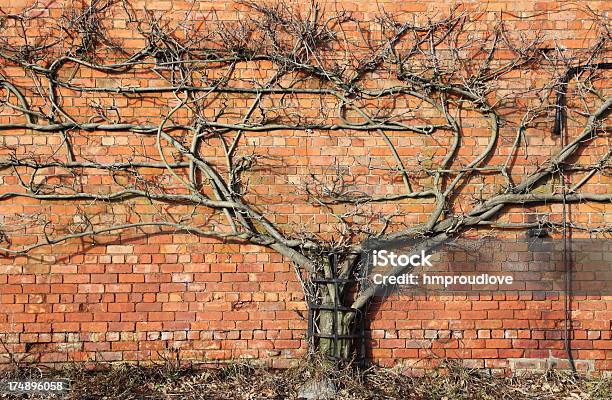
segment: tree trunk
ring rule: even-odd
[[[355,282],[348,279],[346,267],[339,272],[336,255],[321,257],[321,267],[310,281],[314,283],[311,299],[309,303],[311,321],[309,329],[311,352],[338,361],[348,361],[355,358],[356,340],[361,339],[355,328],[355,311],[350,308],[353,300],[349,294]]]

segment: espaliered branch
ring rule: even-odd
[[[0,169],[4,171],[0,205],[34,201],[50,213],[3,215],[0,253],[8,257],[38,253],[43,247],[78,241],[85,246],[95,245],[103,235],[181,233],[270,247],[292,261],[308,303],[316,307],[313,330],[320,334],[316,349],[333,357],[348,357],[356,309],[363,309],[376,293],[376,286],[355,292],[349,283],[361,265],[356,258],[365,240],[421,239],[418,249],[430,249],[469,230],[579,229],[596,235],[612,232],[611,226],[592,226],[543,218],[531,222],[509,223],[505,218],[514,207],[592,202],[611,203],[609,132],[605,122],[612,108],[612,98],[604,82],[610,66],[603,59],[610,46],[609,24],[590,10],[581,11],[601,29],[590,48],[571,50],[553,46],[545,34],[513,34],[501,19],[491,24],[483,15],[452,9],[445,18],[407,18],[382,12],[372,21],[361,21],[349,11],[331,12],[314,3],[302,9],[281,2],[270,5],[253,2],[238,3],[235,19],[199,15],[194,9],[179,17],[134,9],[127,0],[98,0],[83,8],[60,9],[58,19],[32,8],[0,17],[5,34],[0,40],[0,130],[10,132],[1,148]],[[274,207],[293,200],[271,200],[288,192],[276,177],[284,174],[298,200],[322,217],[324,227],[308,222],[289,224]],[[274,159],[274,144],[293,141],[306,148],[318,137],[332,138],[338,149],[304,150],[279,163]],[[548,154],[529,154],[530,134],[552,141]],[[354,156],[345,149],[360,141],[379,152]],[[406,207],[421,203],[427,215],[415,223]],[[56,215],[52,208],[57,204],[75,204],[75,215]],[[301,165],[311,154],[329,155],[325,164]],[[585,163],[584,148],[606,149],[604,153]],[[94,152],[101,144],[130,151]],[[339,271],[328,262],[328,254],[339,254]],[[339,347],[328,336],[342,336]],[[330,307],[340,298],[344,308]],[[598,183],[598,193],[586,190]],[[552,129],[562,137],[550,138]],[[472,29],[480,23],[485,32]],[[575,176],[578,182],[564,187]]]

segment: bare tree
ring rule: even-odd
[[[418,249],[430,249],[469,230],[580,229],[596,235],[612,231],[610,226],[585,225],[548,218],[518,223],[506,219],[512,210],[540,205],[612,201],[610,190],[584,191],[595,179],[609,189],[610,149],[606,120],[612,105],[604,77],[611,64],[604,59],[610,43],[609,21],[588,9],[582,10],[598,35],[591,48],[567,50],[539,32],[512,32],[503,20],[481,21],[489,15],[451,10],[447,16],[410,18],[381,11],[373,21],[360,21],[349,11],[325,10],[315,2],[301,9],[285,3],[239,2],[243,17],[233,21],[187,10],[182,18],[132,8],[127,0],[95,0],[89,5],[62,9],[62,17],[50,22],[36,7],[0,17],[0,24],[7,34],[0,39],[2,110],[1,130],[15,132],[15,137],[47,137],[48,154],[32,154],[26,141],[4,142],[0,166],[20,189],[2,190],[0,201],[10,205],[33,198],[38,211],[5,215],[1,221],[4,256],[36,255],[43,247],[68,243],[92,246],[123,231],[133,234],[182,233],[270,247],[291,261],[314,315],[316,350],[337,357],[348,357],[356,311],[363,309],[376,293],[376,285],[360,291],[348,283],[361,266],[358,255],[365,240],[420,239]],[[292,137],[300,146],[327,143],[326,149],[282,157],[269,149],[287,146]],[[552,142],[552,154],[530,154],[528,132],[544,132]],[[359,139],[386,146],[386,154],[352,155],[346,152]],[[283,218],[288,200],[310,211],[313,220]],[[112,37],[113,21],[124,21],[123,36],[143,46],[137,49]],[[583,163],[584,148],[606,149],[596,163]],[[88,151],[101,143],[130,151],[96,155]],[[75,214],[58,216],[51,211],[59,204],[70,204]],[[409,209],[419,204],[428,219],[416,221]],[[337,285],[329,282],[335,275],[329,260],[330,253],[338,257]],[[310,166],[291,164],[317,153],[319,160]],[[157,121],[137,113],[145,106],[157,111]],[[489,24],[485,32],[470,29],[476,23]],[[341,334],[340,342],[331,340],[332,334]],[[332,307],[339,298],[345,308]],[[100,190],[98,181],[113,190]],[[374,176],[378,185],[366,184]]]

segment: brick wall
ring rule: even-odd
[[[287,366],[306,353],[306,310],[301,289],[290,262],[272,250],[253,245],[235,244],[178,233],[150,234],[127,232],[99,239],[95,244],[80,240],[38,249],[32,256],[0,257],[0,362],[21,359],[50,363],[72,361],[147,361],[168,358],[203,361],[254,359],[278,368]],[[504,371],[567,365],[563,348],[563,296],[501,293],[476,296],[394,296],[375,300],[368,313],[368,334],[372,361],[385,365],[402,364],[416,372],[435,366],[442,358],[461,359],[466,366]],[[372,157],[380,166],[393,161],[383,139],[364,133],[278,132],[250,134],[245,139],[248,149],[271,157],[271,161],[253,174],[251,188],[264,203],[272,221],[288,228],[303,225],[322,235],[334,235],[334,220],[294,191],[312,173],[325,175],[334,160],[353,166],[352,173],[365,176],[360,185],[370,193],[386,193],[402,179],[370,171],[363,165]],[[514,33],[540,28],[548,41],[573,49],[589,48],[597,38],[589,15],[564,2],[497,1],[493,2],[463,2],[463,7],[484,12],[481,22],[469,28],[476,32],[487,31],[501,12]],[[578,369],[590,371],[612,371],[612,297],[577,297],[572,300],[574,326],[572,344]],[[135,205],[43,202],[22,198],[0,203],[0,221],[5,229],[24,221],[38,227],[12,234],[12,245],[28,245],[40,240],[41,229],[34,216],[42,212],[59,224],[76,223],[81,210],[107,218],[127,218],[134,206],[143,215],[156,212],[151,205],[139,202]],[[79,156],[103,162],[126,158],[155,151],[155,138],[121,133],[86,132],[75,136]],[[358,0],[329,3],[326,7],[343,6],[361,20],[371,19],[381,7],[390,12],[407,12],[408,17],[448,12],[451,2],[371,2]],[[171,96],[114,97],[122,118],[133,120],[159,119],[173,105]],[[13,147],[18,154],[51,155],[61,143],[61,136],[28,132],[0,131],[0,144]],[[76,73],[76,83],[108,88],[118,84],[154,86],[164,82],[148,71],[125,79],[84,68],[74,71],[68,68],[62,74]],[[517,158],[513,171],[526,173],[559,149],[547,126],[529,130],[530,159]],[[431,139],[398,133],[395,137],[400,155],[414,162],[430,147],[433,161],[441,159],[445,153],[434,150],[449,145],[451,136]],[[481,152],[490,133],[485,119],[467,112],[464,117],[467,136],[459,154],[464,158]],[[61,92],[67,113],[85,120],[94,115],[93,102],[110,106],[113,96]],[[596,224],[612,223],[612,210],[609,205],[570,205],[573,222]],[[560,205],[510,209],[506,218],[512,222],[529,222],[544,214],[557,221],[562,217]],[[215,9],[220,19],[235,20],[242,9],[233,3],[196,2],[193,20],[203,20]],[[404,202],[399,206],[404,224],[424,223],[434,204],[430,200]],[[129,48],[138,48],[144,41],[127,28],[126,18],[118,12],[110,22],[112,38]],[[192,6],[187,1],[135,1],[132,6],[181,15]],[[470,204],[473,192],[493,193],[501,177],[487,177],[468,183],[465,196],[454,207]],[[274,69],[263,61],[241,69],[241,78],[269,79]],[[610,148],[609,138],[596,139],[581,156],[594,163]],[[1,71],[34,93],[31,78],[17,68],[3,64]],[[49,1],[29,11],[45,18],[57,18],[62,12],[59,2]],[[502,129],[503,145],[491,162],[503,160],[511,147],[515,128],[510,124]],[[85,186],[97,189],[111,188],[117,183],[108,175],[88,175]],[[9,170],[1,170],[2,192],[20,190],[18,178]],[[610,193],[610,177],[601,177],[586,186],[594,193]],[[317,115],[319,106],[314,99],[301,99],[298,108],[307,115]],[[212,143],[200,151],[212,160],[223,160],[219,144]],[[602,13],[610,11],[610,2],[588,0],[582,4]],[[9,0],[0,7],[9,12],[31,5],[30,1]],[[536,78],[527,71],[509,82],[519,87]],[[237,110],[247,107],[247,100],[238,96],[229,100]],[[185,206],[167,206],[178,216],[192,211]],[[148,178],[168,179],[168,174],[145,170]],[[1,122],[14,121],[14,114],[3,110]],[[381,206],[373,211],[395,212],[395,206]],[[7,36],[19,39],[19,32],[7,30]],[[202,210],[198,218],[207,219],[210,215]],[[220,100],[210,110],[224,106]],[[44,31],[45,25],[31,28]],[[532,13],[529,19],[518,18]]]

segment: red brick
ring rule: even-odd
[[[45,350],[41,361],[152,361],[169,346],[180,344],[191,359],[272,358],[269,365],[286,367],[304,353],[308,311],[290,261],[271,249],[180,233],[149,235],[128,231],[98,238],[99,245],[89,246],[78,240],[36,250],[36,257],[0,258],[0,332],[17,335],[17,356],[25,355],[25,343],[40,343]],[[565,306],[562,295],[524,292],[498,292],[466,295],[395,295],[376,300],[368,312],[367,325],[374,343],[373,360],[384,366],[422,357],[422,368],[431,368],[439,362],[430,357],[461,358],[466,366],[509,370],[507,358],[539,359],[564,356],[562,333]],[[288,232],[297,226],[328,239],[338,240],[328,208],[311,204],[295,190],[314,176],[328,176],[330,164],[348,165],[356,181],[347,183],[358,192],[380,195],[395,193],[402,179],[385,168],[369,168],[362,160],[373,156],[372,165],[395,165],[386,143],[378,135],[360,131],[313,132],[251,132],[243,137],[250,152],[267,157],[258,170],[248,171],[249,201],[263,205],[262,214]],[[572,297],[573,346],[578,363],[594,363],[596,372],[610,370],[612,298]],[[108,163],[157,153],[155,135],[85,131],[72,135],[78,157]],[[572,10],[543,16],[533,21],[507,16],[507,29],[519,35],[539,25],[547,42],[561,31],[558,43],[568,48],[586,48],[597,39],[588,15]],[[536,98],[512,85],[540,85],[541,77],[536,70],[510,71],[503,79],[520,96],[503,111],[506,119],[493,155],[479,164],[484,167],[502,164],[510,153],[514,127]],[[451,134],[433,137],[399,132],[389,132],[417,187],[431,187],[431,177],[418,177],[416,160],[425,159],[438,166]],[[509,250],[486,254],[492,261],[478,264],[485,270],[530,268],[512,273],[535,277],[551,264],[549,251],[535,253],[531,263],[527,241],[509,244]],[[53,223],[74,224],[77,205],[69,202],[42,202],[31,198],[0,200],[0,214],[10,221],[13,216],[46,214]],[[15,147],[15,152],[42,159],[61,157],[61,135],[7,131],[0,134],[0,144]],[[476,157],[489,141],[490,128],[483,114],[464,108],[461,143],[450,169]],[[529,158],[520,155],[511,161],[514,178],[534,170],[558,150],[559,142],[543,126],[529,131]],[[407,201],[363,204],[372,215],[398,212],[393,222],[406,227],[425,222],[435,204],[431,199],[411,199]],[[505,184],[503,177],[495,173],[463,176],[460,196],[450,199],[448,206],[459,214],[468,213],[480,192],[494,192]],[[155,121],[172,96],[112,96],[125,121]],[[137,199],[129,210],[121,204],[82,202],[82,208],[104,221],[157,218],[158,207]],[[558,204],[509,206],[500,216],[504,222],[531,223],[531,216],[546,215],[558,222],[563,208]],[[609,204],[573,204],[568,206],[573,223],[604,225],[609,222]],[[88,189],[109,193],[134,177],[93,171],[84,171],[83,183]],[[91,118],[90,96],[61,91],[63,106],[79,120]],[[336,101],[323,111],[317,96],[295,96],[297,112],[313,120],[336,111]],[[130,51],[146,43],[121,20],[109,21],[109,39],[120,39]],[[385,9],[395,15],[411,12],[416,16],[451,3],[423,2],[385,2]],[[238,85],[275,73],[271,62],[237,66]],[[476,31],[490,31],[490,19],[501,11],[515,11],[526,6],[509,2],[492,2],[481,21],[474,22]],[[114,85],[105,72],[83,69],[73,79],[98,87]],[[607,144],[596,138],[578,157],[585,166],[598,163]],[[16,82],[18,87],[32,88],[31,79],[22,68],[3,64],[3,76]],[[210,163],[224,165],[224,153],[213,138],[198,150]],[[355,9],[355,19],[372,21],[377,6],[361,1],[339,5]],[[251,103],[247,96],[227,95],[228,115],[240,116]],[[0,171],[1,191],[23,190],[13,170]],[[159,84],[153,74],[135,78],[119,74],[113,78],[127,86]],[[146,3],[154,11],[187,10],[188,3],[164,1]],[[606,194],[610,180],[605,175],[589,181],[583,190]],[[45,237],[11,232],[11,246],[39,243]],[[190,206],[159,204],[172,218],[192,215]],[[364,87],[382,87],[397,83],[379,75],[362,79]],[[414,105],[409,111],[439,120],[440,114],[424,105]],[[142,179],[163,179],[170,176],[160,169],[141,169]],[[453,254],[452,266],[458,272],[470,267],[463,253]],[[559,3],[544,1],[528,5],[528,10],[557,10]],[[515,57],[510,50],[497,49],[494,62],[505,62]],[[211,214],[200,206],[192,216],[203,226]],[[371,110],[384,114],[391,107],[369,98]],[[220,105],[213,102],[202,111],[211,122]],[[15,6],[29,6],[27,1],[9,0],[4,12],[16,12]],[[603,2],[589,2],[591,8],[604,14],[610,10]],[[49,183],[58,182],[60,168],[49,171]],[[581,122],[571,120],[568,132],[581,128]],[[213,80],[218,72],[212,66],[206,71]],[[222,18],[237,18],[229,11],[222,11]],[[16,119],[2,114],[0,123]],[[340,213],[349,206],[332,206]],[[52,4],[50,17],[60,10]],[[176,156],[167,146],[169,159]],[[380,222],[359,220],[365,225]],[[183,113],[177,120],[192,117]]]

